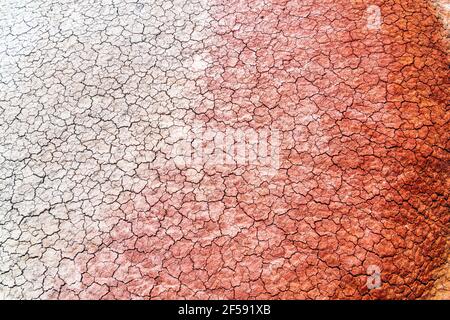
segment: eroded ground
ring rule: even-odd
[[[390,299],[449,298],[448,267],[449,188],[448,34],[445,28],[448,4],[422,0],[349,1],[345,0],[223,0],[126,1],[5,0],[0,7],[0,297],[12,299],[81,299],[176,298]],[[249,149],[243,160],[222,148],[230,134],[234,142],[244,141]],[[202,155],[191,161],[176,148],[188,140],[189,153]],[[261,160],[255,146],[268,145],[269,153]],[[235,136],[244,129],[255,139]]]

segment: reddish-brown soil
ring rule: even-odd
[[[89,168],[73,177],[73,193],[60,194],[61,202],[45,209],[60,220],[57,241],[50,232],[41,241],[42,247],[55,249],[55,258],[48,259],[46,270],[57,270],[35,287],[37,297],[99,299],[149,298],[154,299],[417,299],[448,296],[449,174],[449,67],[447,33],[431,0],[375,0],[367,1],[329,0],[210,0],[207,10],[210,22],[203,38],[193,31],[187,38],[199,39],[195,48],[205,60],[197,64],[202,71],[183,80],[182,68],[151,77],[141,70],[104,90],[115,77],[107,72],[99,85],[93,77],[80,80],[84,94],[94,96],[89,116],[98,111],[106,125],[90,136],[82,130],[98,125],[73,121],[74,135],[84,142],[82,151],[99,162],[91,167],[103,171],[116,164],[121,169],[98,175]],[[280,145],[273,145],[279,152],[279,167],[269,175],[259,165],[206,162],[196,166],[178,165],[169,159],[166,152],[170,147],[162,118],[183,120],[187,128],[197,122],[216,132],[224,132],[228,129],[279,130]],[[127,136],[139,121],[126,120],[138,103],[146,104],[151,101],[147,127]],[[117,119],[105,112],[113,103],[103,103],[102,94],[121,101],[128,107],[116,129],[106,126]],[[114,151],[125,159],[129,148],[143,153],[151,146],[163,164],[131,157],[127,161],[115,157]],[[37,241],[31,236],[24,240],[4,242],[16,248],[19,256],[44,260],[45,256],[28,251],[21,255],[21,243]],[[167,65],[179,58],[170,52],[171,42],[155,42],[169,51],[151,51],[156,56],[169,56]],[[24,295],[13,281],[2,280],[15,296]],[[99,183],[105,176],[113,182],[100,185],[101,201],[94,201]],[[112,144],[100,150],[93,141],[96,136]],[[212,137],[203,144],[212,151],[218,146]],[[131,62],[125,59],[118,69],[121,75]],[[134,52],[122,47],[119,60]],[[77,161],[83,162],[86,154],[74,152]],[[111,44],[119,46],[120,29]],[[48,158],[65,154],[50,150]],[[158,89],[163,80],[169,89]],[[175,84],[184,89],[170,91]],[[376,7],[381,11],[377,25]],[[150,27],[139,33],[154,32]],[[61,96],[73,89],[69,85]],[[64,173],[53,180],[64,179]],[[63,169],[70,166],[60,162]]]

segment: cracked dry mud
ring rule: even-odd
[[[11,299],[139,299],[220,298],[255,299],[408,299],[449,297],[448,235],[449,219],[449,102],[447,7],[423,0],[348,1],[344,0],[196,0],[150,1],[106,0],[100,1],[4,0],[0,9],[0,297]],[[197,122],[214,132],[228,129],[279,130],[279,168],[269,176],[261,166],[237,162],[220,165],[209,161],[193,165],[178,163],[169,151]],[[367,7],[379,8],[381,25],[375,21]],[[213,136],[202,143],[211,150],[218,146]]]

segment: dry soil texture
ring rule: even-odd
[[[422,0],[154,0],[150,1],[106,0],[3,0],[0,7],[0,297],[11,299],[178,299],[182,298],[289,299],[390,299],[449,298],[449,253],[449,105],[448,4]],[[242,143],[247,151],[239,155],[237,144]]]

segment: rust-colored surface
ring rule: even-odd
[[[75,125],[72,133],[86,145],[85,152],[97,162],[72,178],[93,192],[80,190],[45,209],[60,221],[58,230],[38,241],[44,252],[56,251],[51,259],[26,248],[24,255],[47,266],[44,285],[30,285],[38,298],[67,299],[122,299],[139,298],[162,299],[420,299],[449,297],[448,267],[449,187],[449,93],[447,32],[431,0],[354,1],[318,0],[223,1],[213,0],[201,7],[183,7],[186,12],[207,12],[207,28],[186,34],[185,47],[177,53],[169,52],[182,36],[162,21],[159,26],[173,37],[158,45],[165,50],[143,49],[176,65],[183,54],[199,57],[193,68],[144,73],[150,64],[142,65],[117,85],[91,80],[87,69],[77,104],[86,96],[92,99],[90,115],[99,112],[99,128],[91,138]],[[189,130],[199,124],[211,132],[203,135],[202,150],[219,148],[214,133],[243,129],[258,133],[277,130],[280,144],[271,146],[279,151],[279,166],[268,175],[265,168],[251,163],[220,163],[206,160],[196,165],[180,164],[168,156],[178,136],[177,125]],[[13,282],[14,272],[0,276],[2,293],[9,297],[27,297],[27,291],[13,288],[28,282]],[[130,68],[133,51],[122,44],[123,64],[109,77],[118,79]],[[114,114],[100,113],[120,99],[129,108],[116,124]],[[15,260],[22,245],[6,238],[6,259]],[[42,95],[36,89],[17,98],[22,103]],[[108,177],[103,185],[84,181],[83,174],[94,178]],[[126,33],[122,33],[112,44],[120,48]],[[26,269],[26,263],[10,264],[12,270]],[[177,3],[164,13],[169,21],[169,10],[176,12]],[[101,153],[97,139],[108,145]],[[99,190],[102,200],[89,200]],[[142,115],[136,105],[152,111]],[[75,158],[88,162],[80,152]],[[8,210],[21,211],[18,204]],[[50,100],[51,93],[46,91],[43,96]],[[155,23],[151,17],[142,24]],[[111,165],[115,170],[103,173]],[[58,98],[70,93],[61,91]]]

